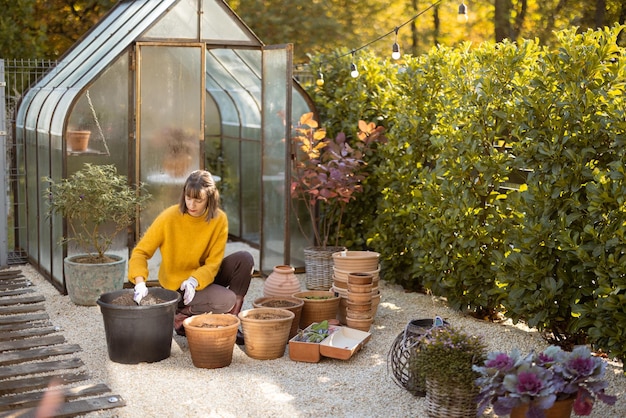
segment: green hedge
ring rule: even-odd
[[[533,41],[434,48],[420,57],[406,57],[401,66],[360,51],[357,62],[362,75],[352,80],[347,69],[352,58],[313,57],[314,66],[323,68],[326,82],[322,88],[309,88],[324,125],[349,132],[359,119],[374,120],[388,128],[389,144],[379,148],[369,161],[370,176],[366,191],[349,208],[350,231],[341,239],[350,248],[370,248],[381,253],[384,279],[414,290],[425,288],[446,298],[456,309],[491,314],[501,311],[515,321],[524,320],[562,343],[589,342],[619,358],[626,358],[626,184],[624,180],[626,127],[625,85],[626,71],[624,49],[617,46],[617,36],[622,26],[581,33],[570,30],[558,33],[559,45],[548,49]]]

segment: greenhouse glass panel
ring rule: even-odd
[[[263,88],[265,93],[263,97],[263,119],[262,192],[263,234],[261,238],[262,258],[261,265],[268,269],[275,265],[284,263],[284,259],[289,257],[288,250],[285,245],[285,238],[289,233],[287,218],[288,208],[286,204],[285,168],[288,161],[289,151],[287,147],[288,130],[291,118],[291,59],[292,49],[288,47],[275,47],[275,49],[264,49],[263,54]]]
[[[214,0],[203,0],[202,5],[203,12],[202,16],[201,33],[201,39],[211,41],[211,40],[218,41],[226,39],[230,41],[238,41],[260,45],[260,41],[253,36],[247,28],[240,22],[236,16],[230,13],[218,2]]]
[[[220,183],[223,207],[228,216],[229,224],[229,233],[239,237],[242,237],[241,224],[242,226],[241,215],[240,173],[240,145],[239,141],[230,139],[224,139],[222,144],[223,150],[222,166],[223,164],[222,177]]]
[[[236,106],[231,96],[224,92],[214,78],[212,74],[207,73],[206,80],[206,89],[216,103],[219,109],[221,120],[223,125],[228,124],[233,125],[238,127],[240,123],[239,114]],[[238,132],[234,135],[238,136]]]
[[[261,220],[261,183],[259,174],[261,170],[261,143],[257,141],[242,141],[241,170],[241,192],[242,200],[241,204],[242,218],[241,232],[244,239],[256,243],[260,242]]]
[[[167,39],[171,38],[188,39],[198,39],[198,25],[197,0],[182,0],[172,8],[169,13],[162,18],[158,23],[147,32],[145,36],[149,38],[158,38]]]
[[[178,202],[182,185],[190,172],[199,168],[200,142],[202,135],[201,95],[204,84],[202,80],[202,49],[198,47],[182,47],[141,45],[140,50],[140,86],[139,135],[141,180],[147,184],[148,190],[153,196],[151,203],[141,214],[141,224],[143,229],[147,228],[162,210]]]

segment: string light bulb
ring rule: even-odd
[[[350,74],[352,78],[356,78],[360,75],[359,74],[356,64],[354,62],[350,64]]]
[[[458,13],[457,18],[458,22],[462,23],[466,23],[469,19],[467,6],[463,2],[459,5],[458,9]]]
[[[320,71],[318,73],[318,77],[316,81],[316,85],[319,87],[322,87],[324,84],[324,78],[323,74],[320,69]]]
[[[397,37],[399,28],[397,27],[394,29],[395,33],[395,38],[394,42],[392,46],[392,58],[397,61],[401,57],[399,44],[397,42]]]

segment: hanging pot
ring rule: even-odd
[[[288,265],[279,265],[274,267],[272,271],[265,280],[263,288],[263,295],[266,297],[290,297],[295,293],[301,291],[301,287],[300,282],[295,274],[295,269]]]
[[[194,367],[211,369],[224,367],[231,364],[234,346],[236,341],[236,337],[240,322],[239,318],[230,314],[209,314],[195,315],[185,319],[183,323]]]
[[[143,362],[158,362],[170,356],[173,331],[174,315],[181,295],[177,292],[161,288],[149,288],[149,294],[155,297],[158,302],[152,305],[137,305],[133,303],[126,305],[122,305],[114,303],[119,297],[127,296],[132,301],[133,289],[125,289],[102,294],[97,301],[103,317],[109,358],[115,362],[125,364],[135,364]]]
[[[73,152],[84,152],[88,149],[88,145],[91,133],[90,131],[86,130],[77,130],[75,131],[67,131],[67,145],[68,151]]]

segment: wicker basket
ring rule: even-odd
[[[418,375],[414,375],[411,370],[411,357],[414,356],[418,349],[418,338],[432,327],[434,322],[432,319],[417,319],[409,322],[403,331],[398,334],[391,347],[388,353],[387,360],[388,373],[391,369],[393,380],[400,386],[404,388],[416,396],[424,396],[426,393],[424,376]]]
[[[345,247],[339,246],[334,246],[330,247],[308,247],[304,249],[306,277],[306,288],[310,290],[329,290],[333,283],[333,260],[332,255],[333,253],[345,250]]]
[[[478,394],[478,388],[473,385],[460,387],[437,381],[439,380],[426,378],[426,392],[427,414],[428,418],[475,418],[477,415],[477,405],[476,398]]]

